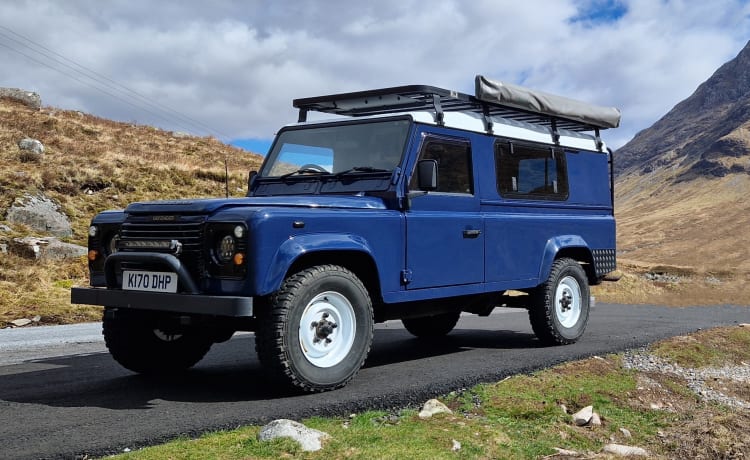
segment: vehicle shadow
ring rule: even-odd
[[[235,337],[228,342],[216,345],[203,361],[188,371],[167,376],[146,376],[134,374],[121,367],[106,353],[48,359],[10,366],[11,370],[0,376],[0,400],[19,403],[40,404],[55,407],[97,407],[115,410],[148,410],[158,405],[160,400],[189,403],[219,403],[265,401],[293,398],[301,403],[320,396],[299,393],[284,388],[268,378],[254,353],[254,335],[249,334]],[[448,336],[431,340],[415,338],[402,329],[377,329],[370,354],[360,375],[350,385],[334,392],[343,398],[353,396],[368,377],[396,381],[405,378],[404,385],[415,385],[402,370],[406,368],[419,375],[420,380],[434,368],[453,365],[456,355],[478,349],[514,349],[537,348],[538,344],[533,335],[511,331],[496,331],[457,329]]]

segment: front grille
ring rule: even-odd
[[[154,251],[153,249],[129,249],[125,247],[127,241],[170,241],[175,240],[180,242],[182,246],[181,251],[177,256],[188,271],[195,282],[200,284],[205,272],[204,248],[205,234],[205,218],[201,216],[174,216],[173,220],[156,220],[151,216],[129,216],[122,226],[120,233],[120,239],[123,244],[119,245],[122,251]],[[144,267],[139,264],[123,263],[122,269],[153,269],[153,267]],[[164,249],[155,251],[169,253],[172,251]]]

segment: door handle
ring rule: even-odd
[[[479,237],[481,233],[481,230],[475,229],[466,229],[468,230],[463,230],[463,237],[466,238],[471,238],[471,239]]]

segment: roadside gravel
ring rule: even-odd
[[[717,380],[728,380],[745,383],[750,382],[750,364],[745,363],[739,366],[725,366],[718,368],[713,367],[697,368],[685,368],[667,361],[650,353],[645,347],[625,352],[623,359],[623,367],[640,371],[675,375],[686,380],[688,388],[698,395],[701,399],[712,401],[729,406],[744,409],[750,408],[750,402],[727,395],[710,387],[707,382]]]

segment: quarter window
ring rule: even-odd
[[[497,182],[500,195],[506,198],[542,200],[565,200],[568,196],[568,183],[564,152],[553,147],[534,146],[509,142],[498,142],[495,151]]]

